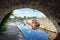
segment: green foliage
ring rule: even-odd
[[[33,16],[34,17],[28,17],[24,16],[24,18],[20,17],[16,17],[15,19],[20,20],[25,20],[37,18]]]
[[[0,25],[0,33],[2,30],[2,32],[6,30],[8,22],[8,20],[10,16],[11,14],[12,16],[12,12],[8,13],[2,21]]]
[[[29,19],[33,19],[37,17],[32,16],[34,17],[27,17],[25,15],[23,19],[28,20]]]

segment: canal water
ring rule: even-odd
[[[25,38],[25,40],[48,40],[48,34],[45,32],[39,29],[36,30],[34,30],[30,27],[30,25],[28,25],[26,22],[27,20],[24,20],[23,22],[16,22],[16,24],[20,31],[21,30],[21,32],[22,32]],[[25,22],[23,23],[23,22]],[[25,25],[24,25],[25,24]]]

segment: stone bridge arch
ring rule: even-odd
[[[60,2],[59,0],[0,0],[0,25],[2,21],[9,12],[15,10],[15,9],[24,8],[29,8],[36,9],[42,12],[51,20],[52,20],[52,21],[56,27],[56,28],[59,27],[58,22],[60,22],[60,10],[59,12],[60,8],[60,4],[59,6]],[[58,29],[57,30],[59,33],[60,31],[59,29]]]
[[[59,0],[0,0],[0,24],[2,22],[3,19],[9,12],[13,10],[18,9],[18,8],[33,8],[33,9],[37,9],[43,12],[48,18],[52,20],[53,19],[54,20],[58,19],[57,17],[59,17],[59,9],[58,8],[59,8]],[[55,11],[56,11],[56,12]],[[57,14],[58,13],[58,14]],[[57,15],[58,15],[58,16]]]

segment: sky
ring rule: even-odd
[[[29,17],[27,16],[31,17],[34,16],[38,18],[45,17],[46,17],[43,13],[35,9],[27,8],[20,8],[22,9],[18,9],[13,11],[13,15],[17,16],[18,17],[22,17],[23,19],[24,16]],[[10,18],[14,18],[12,15]]]

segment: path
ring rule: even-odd
[[[14,25],[8,25],[7,30],[4,32],[3,33],[5,34],[1,35],[0,36],[0,40],[24,40],[23,34],[22,34],[20,30],[18,30],[18,28]]]

